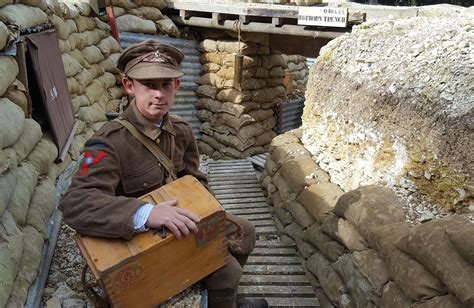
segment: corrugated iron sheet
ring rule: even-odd
[[[290,130],[300,127],[302,123],[301,117],[302,117],[305,99],[301,98],[299,99],[295,99],[284,102],[279,105],[280,110],[279,114],[281,118],[279,121],[279,125],[278,129],[279,133],[283,133]]]
[[[198,98],[195,92],[198,86],[197,81],[200,76],[201,66],[202,66],[199,60],[200,53],[197,49],[198,45],[197,41],[173,38],[157,35],[149,35],[125,32],[121,32],[120,35],[121,46],[125,48],[134,43],[138,43],[145,40],[154,39],[164,43],[172,45],[180,49],[185,55],[182,67],[184,75],[181,79],[181,86],[176,97],[175,103],[171,110],[173,113],[182,117],[191,124],[194,134],[197,139],[201,139],[201,134],[199,131],[199,126],[201,125],[201,121],[196,117],[196,112],[195,103]]]

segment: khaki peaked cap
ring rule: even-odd
[[[124,50],[118,60],[117,68],[130,78],[139,80],[150,79],[180,78],[184,75],[181,69],[181,63],[184,58],[184,54],[178,49],[170,45],[162,43],[156,40],[148,40],[131,45]]]

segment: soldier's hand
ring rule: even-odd
[[[174,234],[176,238],[180,239],[184,236],[189,235],[190,231],[197,232],[198,230],[196,223],[201,219],[196,215],[188,210],[177,207],[177,200],[172,200],[164,202],[154,206],[145,225],[150,228],[157,228],[165,226]]]

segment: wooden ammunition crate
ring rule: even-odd
[[[140,198],[154,204],[177,198],[179,207],[187,209],[203,218],[198,224],[199,232],[178,241],[171,232],[164,238],[160,237],[160,232],[153,230],[135,235],[130,241],[76,235],[75,239],[93,275],[106,293],[111,304],[115,307],[152,307],[163,302],[225,265],[228,254],[225,232],[225,214],[223,208],[198,180],[191,176],[185,176],[150,193]]]

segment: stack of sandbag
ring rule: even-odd
[[[69,152],[73,159],[77,158],[82,150],[84,142],[107,121],[105,112],[116,112],[121,99],[125,94],[124,90],[119,86],[121,78],[116,68],[116,64],[121,52],[121,48],[117,41],[109,35],[109,26],[97,18],[90,17],[91,11],[89,4],[82,2],[59,2],[59,14],[53,14],[48,17],[57,31],[62,60],[64,65],[69,90],[74,112],[81,123],[72,142]]]
[[[40,125],[31,118],[25,118],[25,114],[31,111],[30,98],[23,85],[17,78],[19,69],[14,57],[6,56],[0,56],[0,70],[2,77],[0,84],[0,239],[0,306],[19,307],[24,305],[29,287],[36,277],[40,262],[44,241],[48,235],[48,220],[56,204],[54,186],[54,181],[58,172],[65,168],[65,164],[55,165],[54,161],[59,153],[50,136],[43,135]]]
[[[269,203],[274,207],[276,224],[283,237],[290,237],[304,260],[304,264],[316,289],[316,294],[322,307],[342,306],[349,307],[471,307],[474,301],[474,291],[471,287],[474,283],[474,224],[464,217],[456,216],[436,220],[416,226],[406,222],[403,208],[393,191],[388,188],[379,186],[365,186],[344,193],[337,185],[330,182],[327,173],[323,172],[301,142],[302,129],[288,132],[273,139],[261,179]]]
[[[298,55],[282,55],[287,63],[287,82],[292,84],[285,84],[287,87],[287,91],[293,94],[303,96],[306,89],[306,85],[308,80],[308,76],[309,72],[305,57]]]
[[[197,91],[199,98],[195,105],[198,110],[197,116],[203,123],[200,129],[203,134],[198,144],[201,152],[215,159],[230,158],[242,158],[265,152],[270,142],[275,135],[273,128],[275,124],[274,114],[272,107],[276,105],[286,93],[283,81],[285,74],[286,63],[281,54],[272,54],[268,46],[260,43],[246,42],[240,42],[233,40],[215,40],[207,39],[200,43],[202,70]],[[242,74],[242,80],[240,87],[234,83],[234,70],[236,53],[243,55]]]
[[[129,32],[149,34],[163,33],[173,37],[178,37],[178,29],[171,19],[161,12],[167,5],[165,0],[111,0],[119,31],[124,32]],[[106,22],[109,18],[105,16],[101,19]]]

